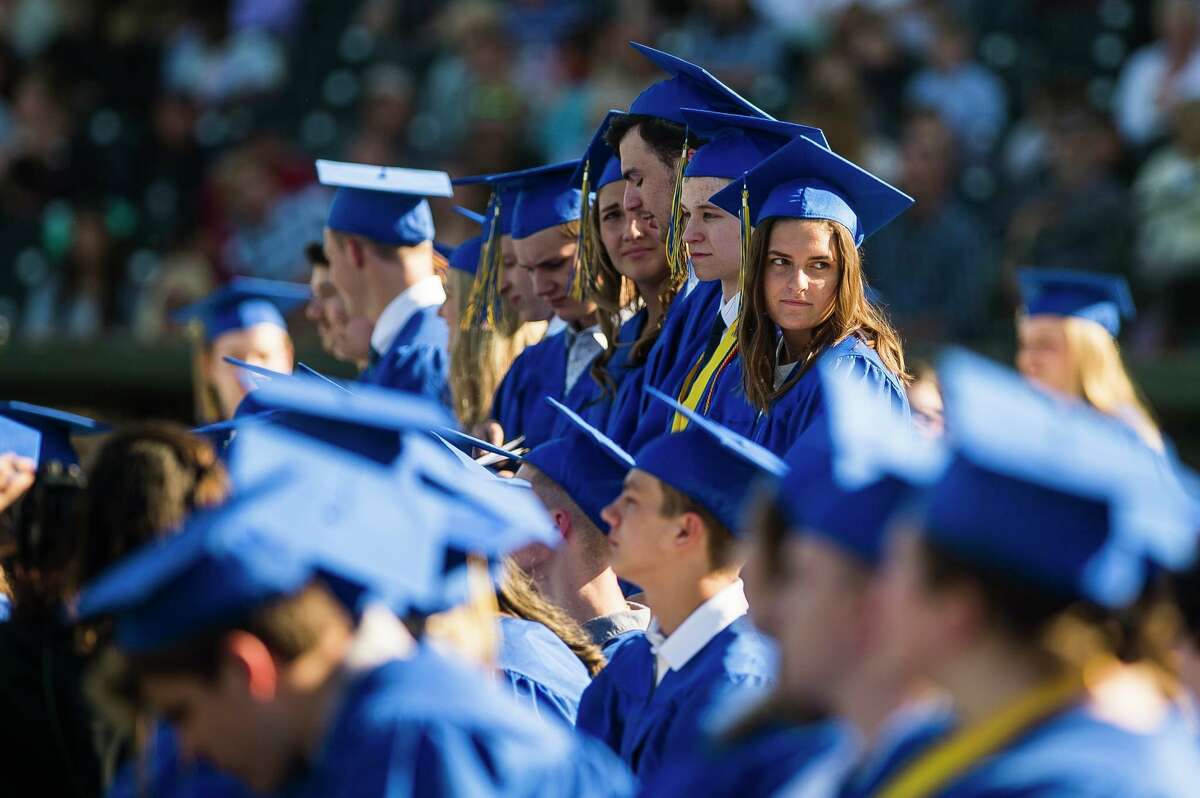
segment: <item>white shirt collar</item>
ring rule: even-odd
[[[422,309],[440,305],[445,301],[446,297],[441,279],[434,274],[415,283],[399,294],[387,305],[376,322],[370,340],[371,347],[381,355],[386,353],[403,327],[416,312]]]
[[[744,592],[744,582],[738,579],[720,591],[694,610],[672,634],[664,638],[659,627],[657,618],[652,619],[646,634],[657,661],[656,684],[660,682],[668,670],[680,670],[715,637],[733,622],[747,613],[748,605]]]
[[[556,315],[553,315],[548,322],[544,335],[547,338],[565,330],[568,326],[566,322]]]
[[[727,301],[723,301],[720,308],[720,314],[727,328],[731,327],[738,317],[740,306],[740,292],[738,292]]]

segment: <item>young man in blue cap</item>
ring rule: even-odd
[[[426,196],[451,196],[449,177],[445,173],[324,161],[316,162],[320,183],[337,187],[327,220],[324,250],[330,262],[330,274],[351,318],[362,316],[373,322],[368,368],[359,379],[365,382],[446,401],[447,329],[437,312],[445,297],[440,277],[435,273],[433,241],[435,234],[432,215]]]
[[[533,547],[522,554],[520,562],[533,578],[543,594],[575,619],[610,659],[620,642],[633,633],[646,630],[651,614],[645,606],[627,601],[609,562],[609,548],[601,512],[621,491],[622,481],[634,461],[571,411],[556,403],[561,413],[576,420],[564,434],[533,449],[522,460],[516,476],[529,482],[553,521],[563,541],[556,547]]]
[[[767,686],[774,679],[774,656],[748,619],[736,534],[741,530],[740,509],[753,484],[783,472],[782,461],[739,436],[703,420],[683,432],[660,437],[641,449],[626,476],[621,494],[601,513],[608,525],[612,567],[617,575],[641,587],[654,616],[646,635],[626,642],[584,694],[576,727],[602,739],[627,762],[636,775],[645,780],[667,760],[694,746],[706,712],[733,694]],[[675,401],[654,390],[653,396],[668,402]]]
[[[294,362],[294,346],[285,321],[285,314],[299,307],[311,297],[309,288],[299,284],[254,278],[236,278],[204,299],[179,309],[172,315],[176,321],[195,323],[201,333],[200,371],[204,379],[197,387],[198,409],[204,423],[231,418],[248,389],[235,369],[223,360],[232,357],[284,373],[291,372]]]

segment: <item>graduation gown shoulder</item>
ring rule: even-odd
[[[711,403],[705,414],[783,457],[810,430],[823,434],[824,424],[817,424],[826,414],[824,393],[821,383],[820,369],[815,364],[799,377],[783,395],[778,397],[766,413],[760,412],[746,399],[743,382],[743,363],[740,356],[734,359],[715,381]],[[896,407],[908,415],[907,395],[899,379],[885,367],[873,348],[855,334],[827,348],[818,357],[819,362],[851,375],[870,391],[885,394]]]
[[[747,617],[739,618],[708,642],[680,671],[669,671],[655,687],[655,657],[644,634],[630,637],[584,692],[576,727],[602,740],[626,762],[637,777],[645,779],[669,759],[692,750],[704,733],[703,726],[707,711],[739,690],[760,690],[774,681],[774,657],[768,643],[755,631]]]
[[[781,788],[832,758],[844,760],[853,748],[852,735],[846,727],[833,722],[818,722],[801,726],[779,723],[768,724],[732,741],[709,739],[692,751],[667,761],[652,778],[642,785],[640,795],[687,798],[703,795],[712,798],[769,798],[776,795]]]
[[[543,624],[527,620],[505,616],[500,619],[501,641],[496,665],[515,697],[543,717],[552,718],[574,727],[581,696],[591,678],[586,668],[565,643]]]
[[[201,762],[181,762],[175,735],[168,725],[160,723],[155,727],[150,745],[143,755],[143,761],[129,762],[120,770],[106,794],[108,798],[140,798],[147,795],[156,798],[253,798],[253,794],[230,776],[215,770]]]
[[[629,795],[633,788],[630,776],[611,753],[580,738],[559,723],[541,719],[507,695],[492,681],[464,664],[422,645],[411,658],[391,661],[359,676],[349,687],[313,764],[288,796],[365,798],[423,796],[522,796],[531,798],[581,796],[586,798]]]
[[[368,368],[359,378],[361,382],[402,391],[415,393],[449,405],[448,374],[449,370],[448,343],[448,332],[445,322],[437,314],[439,308],[430,306],[416,310],[398,333],[386,352],[382,353],[378,362]]]
[[[1171,711],[1150,729],[1124,728],[1097,716],[1091,706],[1081,703],[1047,720],[1017,738],[1014,742],[965,771],[935,793],[939,798],[1012,798],[1069,796],[1076,798],[1183,798],[1194,794],[1200,779],[1200,752],[1189,723],[1176,711]],[[946,735],[932,734],[930,726],[914,727],[915,743],[898,747],[905,756],[893,756],[869,784],[855,792],[844,790],[842,795],[870,795],[883,786],[919,755]]]

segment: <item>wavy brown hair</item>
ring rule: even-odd
[[[527,573],[520,569],[511,559],[506,561],[504,576],[497,591],[497,599],[500,611],[519,618],[540,623],[550,629],[575,655],[588,670],[589,675],[594,676],[605,666],[606,660],[599,646],[593,642],[580,625],[561,608],[543,596]]]
[[[782,217],[771,217],[757,226],[752,235],[748,262],[743,265],[743,288],[738,345],[744,373],[744,389],[749,402],[765,413],[774,401],[787,392],[812,365],[823,351],[851,335],[857,335],[875,350],[886,368],[906,385],[913,379],[907,371],[900,337],[880,310],[867,299],[861,254],[855,245],[849,231],[841,224],[825,220],[799,220],[811,224],[823,225],[830,230],[832,249],[839,268],[836,296],[825,317],[814,329],[808,351],[799,355],[797,367],[782,386],[774,388],[778,327],[768,314],[763,285],[766,259],[773,228]]]

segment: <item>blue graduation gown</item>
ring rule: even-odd
[[[625,761],[639,778],[646,779],[669,760],[693,750],[704,733],[701,726],[708,709],[737,691],[761,689],[773,682],[775,659],[768,645],[753,627],[748,617],[742,616],[712,639],[680,671],[670,670],[655,687],[655,657],[644,634],[630,637],[585,690],[580,706],[577,728],[602,740]]]
[[[611,404],[604,400],[603,392],[586,369],[565,396],[567,356],[567,335],[558,333],[526,348],[515,360],[499,386],[493,401],[492,415],[504,430],[504,436],[507,441],[524,434],[524,446],[532,448],[565,433],[569,422],[543,398],[549,395],[574,410],[590,423],[599,428],[604,427]]]
[[[202,762],[184,762],[180,760],[175,734],[164,722],[155,727],[151,744],[145,755],[145,762],[129,762],[118,773],[106,794],[108,798],[139,798],[146,795],[155,798],[253,798],[253,794],[232,777],[213,769]]]
[[[816,722],[802,726],[774,723],[755,730],[734,741],[709,740],[692,751],[666,762],[651,779],[643,783],[640,794],[644,796],[691,798],[702,795],[711,798],[769,798],[806,771],[832,757],[845,758],[853,747],[853,735],[844,725],[833,722]]]
[[[603,432],[622,448],[635,431],[640,416],[645,372],[648,359],[639,365],[633,367],[629,363],[631,349],[643,332],[648,321],[648,311],[642,309],[621,326],[616,350],[608,365],[609,372],[617,386]]]
[[[703,352],[722,302],[721,286],[719,281],[700,282],[690,294],[676,298],[668,309],[660,335],[648,354],[642,381],[672,396],[678,396],[684,382]],[[638,398],[636,425],[632,432],[615,441],[635,455],[647,442],[669,431],[671,417],[667,406],[660,402],[653,401],[643,392]]]
[[[1200,779],[1200,753],[1189,724],[1174,710],[1151,732],[1122,728],[1096,716],[1091,708],[1081,702],[1033,727],[1007,746],[964,771],[935,793],[938,798],[1009,798],[1041,796],[1048,798],[1182,798],[1195,795]],[[872,796],[922,752],[943,739],[950,729],[943,719],[931,725],[916,725],[869,778],[842,789],[842,796]]]
[[[424,645],[411,658],[389,662],[359,676],[350,684],[312,765],[286,794],[291,798],[335,798],[339,796],[405,798],[412,796],[470,796],[591,797],[631,795],[633,787],[629,774],[607,750],[573,734],[560,724],[538,718],[477,671]]]
[[[500,619],[501,642],[496,663],[516,698],[543,717],[550,717],[574,726],[581,696],[591,679],[587,669],[569,648],[548,628],[540,623],[502,615]]]
[[[449,370],[448,341],[448,330],[444,321],[437,315],[439,307],[432,306],[416,310],[401,328],[388,348],[373,365],[369,366],[359,378],[360,382],[421,395],[449,406],[448,374]]]
[[[825,435],[827,426],[823,421],[826,411],[820,371],[814,363],[765,413],[761,413],[745,398],[741,357],[736,357],[714,380],[712,399],[705,415],[782,456],[806,433]],[[886,368],[874,350],[861,339],[852,335],[828,348],[818,356],[819,361],[856,376],[869,390],[887,395],[897,408],[908,415],[907,395],[899,379]]]

